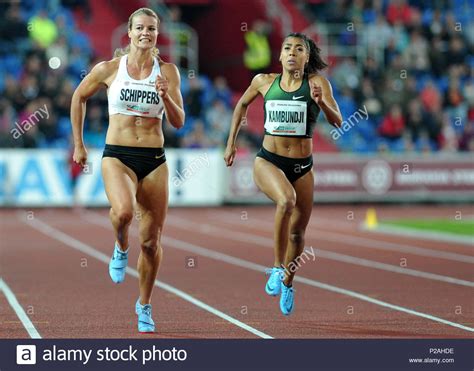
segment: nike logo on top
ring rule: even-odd
[[[295,100],[299,99],[305,97],[303,96],[296,96],[298,97],[293,96],[292,99]]]
[[[312,165],[310,164],[312,163],[305,165],[303,166],[302,164],[301,169],[304,169]]]

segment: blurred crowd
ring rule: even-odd
[[[343,56],[331,61],[329,72],[335,95],[345,119],[351,116],[359,109],[367,108],[369,119],[358,122],[356,126],[336,142],[342,150],[361,152],[385,151],[398,152],[412,151],[425,152],[440,150],[445,151],[474,151],[474,7],[470,1],[462,0],[444,1],[406,0],[357,0],[353,1],[335,0],[312,5],[299,3],[302,8],[307,7],[314,21],[320,24],[340,25],[338,31],[328,40],[330,48],[338,47],[362,51],[353,56]]]
[[[418,151],[474,151],[474,25],[473,8],[468,1],[380,0],[339,0],[315,3],[294,0],[320,24],[341,25],[341,32],[329,40],[330,45],[364,47],[363,60],[358,55],[330,59],[329,77],[344,118],[350,118],[358,109],[367,110],[369,120],[361,120],[335,143],[342,151],[365,152],[386,151],[395,152]],[[69,117],[70,101],[75,88],[93,65],[98,62],[87,36],[79,31],[75,25],[72,9],[78,6],[87,8],[87,0],[23,0],[23,2],[0,2],[0,147],[49,148],[70,148],[71,127]],[[205,76],[194,76],[182,71],[182,89],[186,113],[185,127],[178,132],[164,123],[166,147],[204,148],[224,146],[232,117],[233,95],[224,77],[210,79]],[[106,92],[103,90],[88,101],[84,133],[86,144],[90,147],[103,148],[108,121]],[[259,139],[249,134],[242,137],[249,147],[257,147]],[[38,115],[41,107],[47,107],[47,114]],[[13,135],[14,130],[21,132],[20,136]]]

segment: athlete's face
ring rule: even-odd
[[[140,14],[133,17],[132,22],[132,28],[128,31],[128,35],[131,40],[131,42],[135,47],[143,49],[148,49],[154,47],[156,43],[158,35],[158,29],[157,20],[155,17],[149,16],[142,14]]]
[[[295,37],[289,37],[284,40],[279,60],[284,68],[290,71],[303,70],[305,65],[309,59],[309,54],[304,42],[302,39]]]

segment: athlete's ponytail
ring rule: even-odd
[[[133,19],[136,15],[140,15],[142,14],[153,17],[157,20],[157,26],[159,27],[160,23],[160,19],[155,11],[149,8],[139,8],[130,15],[128,22],[128,30],[131,31],[133,23]],[[113,57],[119,57],[128,54],[130,51],[130,44],[123,48],[117,48],[114,52]],[[159,53],[159,49],[155,46],[152,50],[152,55],[160,60]]]
[[[329,66],[321,57],[320,54],[321,50],[316,44],[313,40],[304,34],[296,32],[288,34],[285,38],[285,41],[289,37],[294,37],[302,39],[309,53],[309,60],[305,67],[304,72],[309,74],[316,73],[321,70]]]

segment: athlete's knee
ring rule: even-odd
[[[152,236],[145,238],[140,241],[141,251],[145,254],[151,256],[155,256],[158,250],[160,249],[158,236]]]
[[[125,207],[120,207],[116,209],[111,209],[114,214],[116,219],[120,225],[126,225],[130,223],[131,223],[133,216],[133,211],[131,208]]]
[[[277,202],[277,207],[281,212],[286,213],[291,213],[294,209],[296,205],[296,196],[292,194],[288,194],[280,197]]]
[[[293,243],[299,244],[304,242],[304,231],[291,231],[289,239]]]

